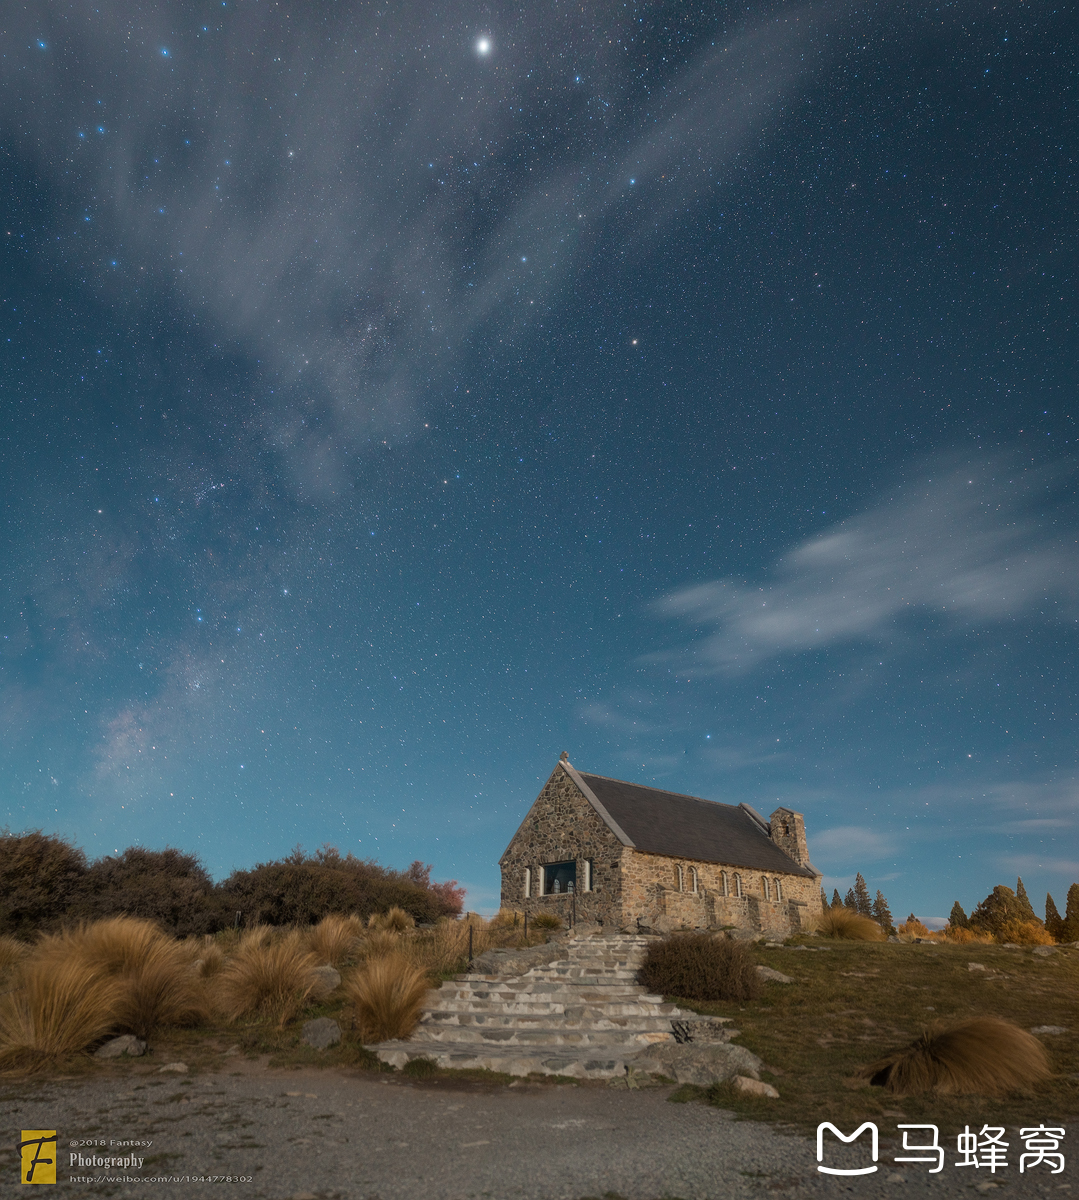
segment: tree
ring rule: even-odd
[[[1066,900],[1066,910],[1064,920],[1064,927],[1059,940],[1066,942],[1079,941],[1079,883],[1073,883],[1069,889]]]
[[[837,888],[834,888],[831,904],[831,908],[839,908],[843,906],[843,902],[841,899]]]
[[[888,903],[879,888],[872,906],[871,914],[887,935],[892,936],[895,932],[895,927]]]
[[[872,905],[865,880],[861,873],[857,873],[854,887],[855,907],[858,913],[865,916],[872,916]]]
[[[81,896],[87,870],[86,858],[84,852],[59,838],[34,831],[14,836],[5,829],[0,831],[0,933],[28,938],[40,932],[57,927],[69,909]]]
[[[848,890],[843,902],[844,906],[853,911],[858,911],[857,904],[857,898],[853,888]]]
[[[822,887],[820,890],[822,912],[827,912],[830,907],[826,892]]]
[[[970,917],[970,927],[974,930],[996,936],[1005,924],[1014,921],[1027,924],[1028,918],[1024,909],[1011,889],[1003,885],[999,885],[975,908]],[[1079,893],[1076,901],[1079,903]]]
[[[1017,880],[1016,896],[1016,900],[1024,914],[1022,918],[1025,921],[1033,922],[1038,924],[1042,923],[1036,914],[1031,904],[1020,876]]]
[[[1057,941],[1061,941],[1065,923],[1060,915],[1051,894],[1047,893],[1044,924],[1047,932]]]
[[[949,924],[951,928],[955,929],[959,928],[970,929],[970,920],[957,899],[953,904],[949,917]]]
[[[85,878],[82,900],[72,911],[80,916],[95,919],[123,914],[155,920],[176,936],[208,933],[220,928],[226,919],[211,879],[196,857],[173,848],[157,851],[130,846],[117,857],[104,857],[91,864]]]

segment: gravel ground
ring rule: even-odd
[[[1009,1131],[1011,1165],[1000,1173],[952,1167],[957,1155],[949,1151],[943,1173],[929,1176],[925,1166],[895,1167],[893,1145],[883,1143],[877,1174],[840,1180],[817,1174],[814,1143],[703,1105],[667,1103],[668,1089],[629,1091],[590,1086],[558,1087],[522,1083],[507,1087],[410,1081],[341,1070],[274,1071],[254,1063],[233,1074],[105,1076],[40,1084],[0,1084],[0,1124],[10,1131],[0,1155],[0,1198],[26,1196],[14,1147],[23,1129],[58,1129],[60,1191],[70,1197],[175,1195],[320,1200],[463,1200],[474,1197],[580,1200],[612,1193],[630,1200],[700,1200],[785,1193],[867,1197],[1002,1195],[1079,1197],[1071,1160],[1062,1175],[1050,1175],[1044,1165],[1020,1176],[1015,1131]],[[143,1167],[125,1171],[69,1166],[71,1154],[139,1154]],[[1079,1156],[1079,1129],[1072,1127],[1061,1144],[1067,1159]],[[149,1140],[145,1150],[108,1144]],[[203,1176],[225,1176],[220,1183],[197,1182]]]

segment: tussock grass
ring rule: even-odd
[[[242,939],[234,952],[214,979],[213,1002],[228,1020],[255,1014],[275,1022],[280,1027],[298,1015],[311,996],[318,990],[319,980],[313,969],[319,965],[315,956],[304,944],[302,935],[294,929],[268,941],[261,936]]]
[[[415,919],[409,914],[399,907],[393,906],[385,912],[372,914],[368,921],[368,928],[372,931],[391,931],[397,933],[402,933],[415,927]]]
[[[368,1045],[391,1039],[407,1038],[416,1026],[428,988],[427,973],[417,966],[403,953],[396,952],[369,959],[357,969],[345,985],[346,993],[352,1004],[361,1041]]]
[[[926,1030],[910,1045],[867,1066],[860,1074],[874,1084],[897,1094],[977,1095],[999,1097],[1015,1091],[1027,1091],[1048,1078],[1050,1071],[1045,1049],[1034,1036],[1010,1022],[994,1017],[976,1017],[947,1028],[939,1026]]]
[[[27,944],[9,935],[0,935],[0,974],[7,972],[18,965],[26,956],[28,949]]]
[[[152,949],[166,937],[155,923],[145,919],[126,916],[118,916],[92,922],[82,922],[75,926],[41,938],[35,946],[34,955],[36,959],[65,959],[74,957],[99,967],[109,974],[117,975],[128,974],[137,969]]]
[[[224,951],[221,947],[212,937],[208,937],[199,948],[200,953],[193,965],[203,979],[211,979],[222,969],[226,960]]]
[[[530,925],[538,930],[547,931],[553,931],[562,928],[562,921],[555,913],[539,913],[530,919]]]
[[[65,959],[30,958],[19,968],[16,988],[0,996],[0,1071],[37,1072],[48,1070],[85,1051],[113,1030],[123,991],[122,981],[79,957]]]
[[[674,934],[649,945],[639,972],[639,979],[650,991],[663,995],[676,995],[698,1001],[744,1001],[760,995],[760,985],[755,966],[745,944],[703,933]]]
[[[846,907],[835,907],[825,910],[817,922],[817,930],[822,936],[839,939],[870,942],[886,940],[886,935],[877,922]]]
[[[176,942],[161,936],[158,941],[150,945],[141,961],[133,968],[125,971],[119,976],[123,986],[122,994],[117,1006],[116,1027],[147,1040],[163,1026],[199,1024],[209,1015],[209,1002],[202,976],[184,948]]]
[[[363,925],[357,915],[328,914],[321,922],[307,929],[305,936],[308,947],[319,961],[338,967],[355,956],[363,936]]]

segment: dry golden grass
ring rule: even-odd
[[[863,941],[885,941],[886,936],[877,922],[846,907],[834,907],[825,910],[817,922],[817,930],[822,936],[846,940]]]
[[[32,958],[23,963],[18,972],[16,988],[0,997],[0,1070],[29,1072],[47,1070],[84,1051],[114,1028],[124,986],[119,979],[77,957],[66,959]]]
[[[216,975],[222,968],[226,960],[225,953],[219,944],[211,937],[207,937],[199,948],[200,952],[194,964],[200,976],[204,979],[209,979]]]
[[[205,1020],[209,1013],[209,1004],[204,982],[197,968],[181,945],[167,938],[162,938],[150,945],[137,966],[118,975],[124,987],[117,1008],[116,1028],[133,1033],[146,1041],[162,1026],[195,1025]]]
[[[1024,946],[1055,945],[1055,939],[1047,932],[1042,924],[1032,921],[1009,920],[1002,925],[996,935],[997,944],[1016,944]]]
[[[34,958],[42,960],[56,958],[64,960],[74,957],[100,968],[110,974],[124,974],[136,969],[152,947],[167,939],[155,922],[125,915],[92,922],[83,922],[72,928],[40,938],[34,948]]]
[[[240,931],[238,938],[225,948],[226,954],[239,948],[254,947],[267,947],[274,943],[281,936],[281,931],[271,925],[259,924]]]
[[[412,916],[399,907],[394,906],[384,913],[377,913],[370,916],[368,922],[368,928],[372,931],[391,931],[397,933],[402,933],[415,927],[415,921]]]
[[[305,937],[308,947],[319,961],[337,967],[356,956],[363,934],[363,926],[357,915],[328,914],[322,921],[306,930]]]
[[[970,929],[959,926],[953,927],[949,924],[943,932],[945,942],[955,945],[978,944],[994,944],[994,939],[989,935],[977,933]]]
[[[1034,1036],[1010,1022],[994,1017],[976,1017],[947,1028],[936,1027],[926,1030],[912,1044],[865,1067],[860,1076],[896,1094],[979,1095],[1000,1098],[1014,1091],[1027,1091],[1048,1078],[1050,1071],[1045,1049]]]
[[[28,947],[25,943],[7,935],[0,935],[0,974],[7,972],[18,965],[26,955]]]
[[[318,988],[320,982],[313,969],[319,965],[315,956],[304,944],[302,935],[295,929],[269,941],[256,937],[242,939],[236,950],[213,980],[213,1002],[225,1017],[231,1020],[244,1016],[256,1014],[274,1021],[280,1027],[297,1015]]]
[[[898,925],[896,931],[900,939],[909,940],[916,938],[932,938],[933,936],[927,926],[916,918],[914,918]]]
[[[409,1037],[417,1022],[428,988],[427,974],[404,954],[397,952],[369,959],[350,977],[345,986],[346,993],[353,1006],[360,1039],[365,1044]]]

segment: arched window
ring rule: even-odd
[[[699,881],[697,869],[690,867],[691,881],[691,891],[695,894],[699,892]]]
[[[734,877],[735,889],[735,896],[739,898],[743,897],[743,891],[742,878],[740,873],[735,873]]]
[[[529,899],[531,896],[531,869],[526,867],[523,873],[523,890],[524,898]]]
[[[763,896],[765,900],[770,900],[770,892],[769,881],[767,877],[761,877]]]
[[[721,871],[721,892],[724,897],[730,896],[729,877],[726,871]]]
[[[684,891],[684,867],[680,864],[676,866],[677,876],[677,884],[679,892]]]
[[[781,881],[777,878],[773,880],[775,888],[775,896],[776,900],[781,902],[783,898]]]

